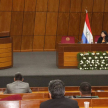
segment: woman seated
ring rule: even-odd
[[[107,43],[108,41],[108,36],[106,31],[102,31],[101,34],[100,38],[98,39],[97,43]]]

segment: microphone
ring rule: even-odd
[[[83,42],[79,41],[79,39],[75,37],[75,38],[78,42],[80,44]]]

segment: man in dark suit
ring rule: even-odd
[[[77,101],[70,99],[64,97],[65,92],[65,88],[64,83],[60,80],[54,80],[50,81],[49,85],[48,89],[49,87],[49,94],[51,99],[42,103],[41,102],[40,108],[79,108]]]
[[[76,98],[98,98],[98,96],[91,96],[91,84],[87,82],[82,82],[80,86],[80,96],[76,96]]]
[[[32,92],[30,88],[28,83],[22,81],[24,80],[24,79],[20,73],[16,73],[18,74],[15,74],[14,81],[13,83],[7,84],[7,87],[4,93],[4,94],[8,94],[19,93],[31,93]]]

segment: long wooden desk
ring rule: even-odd
[[[48,87],[30,87],[30,88],[32,91],[33,92],[48,92]],[[92,91],[102,90],[107,91],[108,91],[108,86],[92,86]],[[66,86],[65,89],[65,91],[69,92],[68,91],[74,92],[72,91],[79,91],[79,86]],[[0,92],[4,92],[6,88],[0,88]]]
[[[7,33],[3,32],[5,33],[0,33],[0,69],[8,68],[13,66],[13,51],[12,38],[7,36],[9,35],[8,31]]]
[[[47,101],[49,99],[37,99],[33,100],[27,100],[13,101],[0,101],[0,108],[40,108],[40,104],[43,102]],[[84,102],[86,101],[90,102],[89,108],[108,108],[108,101],[107,103],[108,99],[73,99],[76,100],[78,102],[79,108],[84,108]]]
[[[57,46],[56,55],[56,63],[59,69],[60,68],[77,68],[78,64],[77,58],[77,54],[80,52],[86,52],[91,51],[89,52],[100,51],[108,51],[108,44],[61,44],[60,42]]]

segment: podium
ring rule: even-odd
[[[0,69],[2,69],[9,68],[13,66],[13,46],[12,39],[13,38],[9,37],[9,32],[3,32],[1,33],[0,34]]]
[[[108,44],[64,44],[58,43],[56,53],[56,64],[58,67],[59,68],[77,68],[78,64],[77,58],[77,54],[80,52],[86,52],[90,51],[91,52],[100,51],[104,52],[102,51],[108,51]]]

